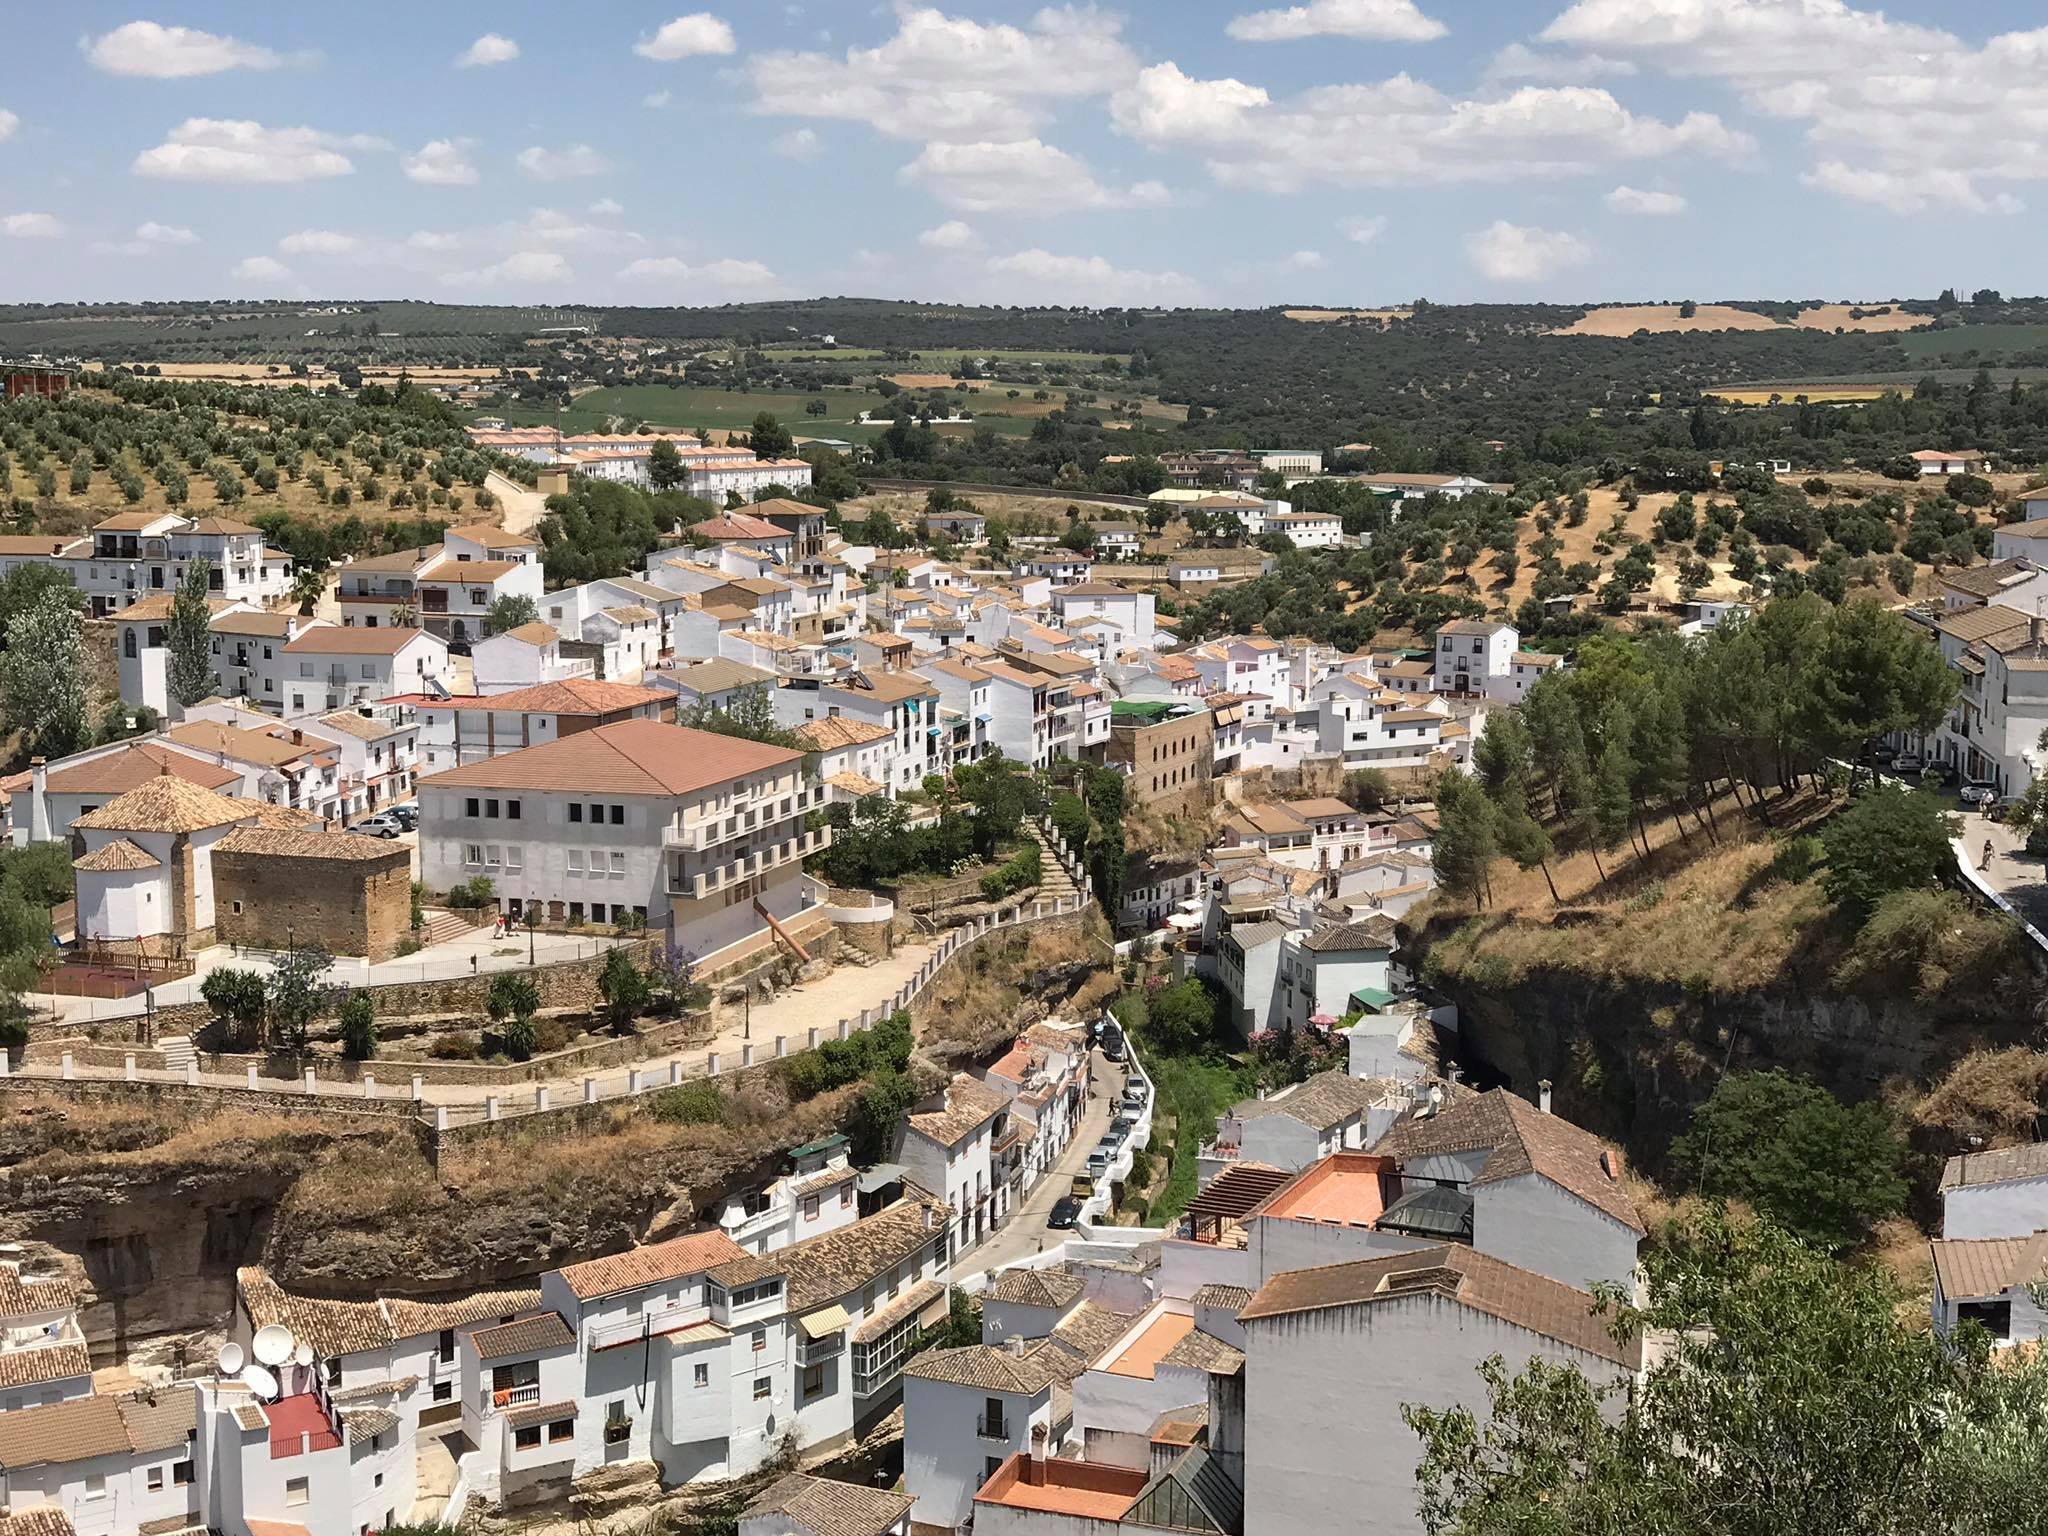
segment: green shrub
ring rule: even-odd
[[[499,1024],[496,1034],[499,1043],[505,1053],[515,1061],[525,1062],[533,1056],[537,1040],[537,1031],[534,1019],[530,1014],[515,1016]]]
[[[418,938],[410,935],[401,938],[396,945],[395,954],[400,957],[410,956],[419,953],[424,946]]]
[[[507,971],[493,974],[487,992],[486,1011],[493,1020],[520,1017],[531,1017],[538,1012],[540,1005],[539,990],[531,976],[523,972]]]
[[[1036,885],[1041,877],[1041,851],[1035,842],[1026,845],[996,870],[982,877],[980,883],[981,894],[986,901],[999,901],[1018,891]]]
[[[1790,837],[1780,843],[1771,860],[1768,871],[1774,879],[1790,883],[1802,883],[1812,878],[1826,858],[1824,847],[1819,838],[1808,835]]]
[[[357,989],[350,992],[340,1006],[337,1016],[343,1056],[349,1060],[362,1061],[374,1058],[378,1039],[372,997],[367,990]]]
[[[230,1042],[237,1049],[252,1049],[258,1042],[266,1001],[266,988],[263,974],[250,970],[223,968],[210,972],[201,984],[201,996],[228,1031]]]
[[[464,910],[479,909],[494,905],[496,900],[494,881],[485,876],[478,876],[452,886],[448,896],[448,904],[451,908]]]
[[[716,1083],[708,1079],[699,1079],[663,1091],[654,1096],[650,1108],[655,1117],[665,1123],[688,1125],[725,1124],[727,1116],[727,1101]]]
[[[480,1053],[479,1040],[474,1034],[459,1031],[438,1034],[428,1047],[429,1058],[440,1060],[476,1060]]]
[[[1132,1152],[1129,1179],[1131,1185],[1138,1188],[1150,1187],[1152,1172],[1152,1158],[1148,1149],[1140,1147]]]
[[[651,998],[651,989],[646,978],[625,948],[614,948],[608,953],[598,980],[598,989],[605,1002],[604,1015],[614,1034],[632,1033],[637,1018],[646,1008]]]
[[[571,1034],[568,1024],[560,1018],[536,1019],[534,1026],[535,1032],[535,1054],[545,1054],[565,1049],[570,1042]]]

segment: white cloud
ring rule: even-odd
[[[609,161],[597,150],[585,143],[557,150],[535,145],[523,150],[516,156],[516,162],[522,171],[535,179],[546,181],[602,175],[611,169]]]
[[[716,16],[701,12],[675,18],[661,26],[651,38],[644,38],[634,44],[633,52],[651,60],[666,62],[699,55],[730,55],[736,51],[736,42],[731,26]]]
[[[959,220],[951,220],[923,231],[917,237],[920,245],[936,250],[955,251],[971,249],[979,245],[979,237],[969,225]]]
[[[1347,240],[1360,245],[1372,244],[1385,230],[1389,221],[1385,215],[1353,216],[1340,221],[1337,227]]]
[[[510,62],[520,57],[520,46],[516,41],[495,33],[487,33],[477,38],[454,62],[458,68],[486,67]]]
[[[0,235],[18,239],[54,239],[63,235],[64,227],[54,216],[39,212],[24,212],[0,216]]]
[[[777,286],[778,278],[769,267],[757,261],[726,258],[694,265],[677,256],[635,259],[617,274],[623,280],[636,283],[687,287],[691,295],[717,296],[764,292]]]
[[[1133,85],[1112,98],[1112,119],[1119,131],[1152,147],[1201,154],[1211,174],[1224,184],[1287,192],[1321,181],[1342,185],[1416,185],[1540,180],[1679,153],[1735,158],[1754,150],[1754,141],[1709,113],[1693,112],[1674,124],[1631,113],[1604,89],[1581,86],[1519,88],[1499,98],[1456,98],[1403,74],[1379,83],[1317,87],[1278,102],[1262,88],[1233,79],[1197,80],[1167,62],[1144,70]]]
[[[80,42],[89,63],[101,71],[118,75],[168,79],[207,75],[237,69],[268,70],[285,62],[273,50],[195,29],[140,20],[125,24],[97,38],[87,37]]]
[[[146,221],[135,229],[135,239],[153,245],[188,245],[198,243],[199,237],[189,228],[167,225],[153,221]]]
[[[1552,85],[1578,83],[1604,76],[1627,77],[1637,74],[1636,66],[1629,62],[1589,53],[1572,54],[1540,51],[1515,41],[1500,49],[1489,62],[1484,76],[1490,81],[1537,79]]]
[[[1591,248],[1576,235],[1497,220],[1490,226],[1467,236],[1464,243],[1469,263],[1484,276],[1496,282],[1535,282],[1590,260]]]
[[[903,5],[895,34],[877,47],[849,49],[842,58],[819,52],[774,52],[755,55],[744,66],[756,92],[753,110],[763,113],[861,122],[884,134],[912,140],[1014,139],[1045,121],[1055,103],[1101,95],[1127,83],[1137,73],[1138,59],[1120,37],[1121,20],[1092,6],[1047,6],[1022,27],[947,16],[934,7]]]
[[[381,141],[365,136],[340,136],[302,127],[270,129],[255,121],[191,118],[173,127],[162,144],[141,152],[131,166],[134,174],[161,179],[257,183],[287,183],[349,175],[355,167],[343,150],[381,148]]]
[[[1321,252],[1311,249],[1301,249],[1280,260],[1276,265],[1282,271],[1296,272],[1321,270],[1326,267],[1327,261]]]
[[[805,127],[783,134],[774,140],[771,146],[775,153],[784,157],[801,160],[813,158],[822,150],[822,144],[815,130]]]
[[[458,249],[461,244],[461,237],[453,233],[421,230],[411,233],[404,243],[406,247],[414,251],[439,253]]]
[[[492,236],[510,245],[536,244],[556,248],[592,250],[602,252],[621,252],[644,245],[645,241],[638,233],[611,225],[594,224],[552,208],[541,207],[530,210],[523,219],[504,226]]]
[[[1447,30],[1443,23],[1424,14],[1412,0],[1310,0],[1306,4],[1239,15],[1226,25],[1226,34],[1240,41],[1285,41],[1320,36],[1337,36],[1370,41],[1422,42],[1442,37]]]
[[[238,280],[268,284],[284,281],[292,275],[289,268],[269,256],[255,255],[246,257],[234,264],[229,275]]]
[[[574,280],[573,268],[558,253],[521,250],[513,252],[497,262],[479,269],[444,273],[441,280],[447,285],[479,287],[515,286],[527,289],[544,286],[554,288]]]
[[[471,185],[479,181],[479,173],[469,157],[470,140],[439,139],[423,144],[419,150],[401,157],[401,163],[405,176],[414,182],[431,185]]]
[[[1641,216],[1669,216],[1683,212],[1688,206],[1686,198],[1678,194],[1664,191],[1640,189],[1621,184],[1605,194],[1603,201],[1612,211]]]
[[[672,93],[665,89],[650,93],[643,97],[642,106],[651,109],[661,109],[666,107],[672,102]]]
[[[1941,207],[1973,212],[2011,211],[2018,200],[1999,185],[2048,179],[2048,133],[2043,133],[2040,82],[2048,63],[2048,29],[2000,34],[1975,47],[1947,31],[1833,0],[1575,0],[1545,29],[1541,40],[1621,57],[1675,76],[1719,81],[1762,116],[1801,126],[1814,160],[1804,180],[1838,197],[1906,213]],[[1976,18],[1976,7],[1949,6],[1936,13]]]
[[[1062,255],[1036,248],[988,259],[988,273],[1002,279],[1013,301],[1122,306],[1188,303],[1199,295],[1199,286],[1190,278],[1172,270],[1150,271],[1118,268],[1101,256]]]
[[[14,112],[4,109],[0,109],[0,142],[4,142],[15,134],[19,125],[19,118]]]
[[[304,229],[287,235],[278,241],[278,250],[287,255],[304,255],[337,256],[352,253],[358,249],[360,242],[354,237],[337,231],[318,229]]]
[[[590,205],[588,210],[592,215],[614,217],[624,213],[624,206],[614,198],[606,197],[598,200]]]
[[[1076,210],[1162,204],[1170,200],[1166,188],[1158,182],[1141,182],[1123,190],[1103,185],[1083,160],[1033,138],[1001,142],[931,143],[899,173],[899,181],[923,187],[944,205],[968,212],[1008,211],[1023,214],[1049,214]]]

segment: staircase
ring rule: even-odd
[[[1076,900],[1079,895],[1078,887],[1059,857],[1052,842],[1034,824],[1026,823],[1028,832],[1041,846],[1041,879],[1035,899],[1050,904],[1059,899]]]
[[[423,948],[434,946],[467,936],[483,925],[475,921],[473,913],[436,910],[425,913],[425,923],[417,935]]]
[[[167,1069],[180,1074],[197,1061],[198,1053],[187,1036],[160,1036],[157,1046]]]

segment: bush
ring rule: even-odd
[[[478,876],[452,887],[448,896],[448,905],[452,908],[464,910],[478,909],[495,905],[496,898],[494,882],[487,876]]]
[[[609,950],[598,980],[598,989],[605,1001],[604,1016],[614,1033],[623,1034],[632,1032],[635,1021],[651,1000],[651,989],[645,976],[634,962],[627,949],[620,947]]]
[[[350,992],[340,1006],[337,1014],[342,1052],[345,1059],[356,1061],[370,1060],[375,1055],[378,1039],[375,1020],[373,999],[367,990],[356,989]]]
[[[251,1050],[259,1043],[266,998],[264,977],[256,971],[222,967],[210,972],[201,984],[201,996],[226,1029],[235,1049]]]
[[[534,1024],[535,1036],[534,1049],[536,1054],[545,1054],[565,1049],[570,1042],[571,1032],[566,1022],[558,1018],[541,1020],[537,1019]]]
[[[1037,843],[1029,843],[996,870],[980,878],[980,890],[984,899],[991,902],[999,901],[1020,890],[1036,885],[1041,877],[1041,853]]]
[[[522,972],[508,971],[493,975],[487,992],[486,1011],[494,1021],[520,1017],[530,1018],[539,1011],[540,1000],[537,986],[530,976]]]
[[[1904,1148],[1888,1108],[1874,1100],[1848,1106],[1811,1081],[1773,1070],[1724,1077],[1669,1151],[1673,1170],[1700,1194],[1738,1198],[1800,1237],[1838,1252],[1861,1240],[1876,1221],[1901,1212],[1908,1189],[1900,1171]]]
[[[399,957],[411,956],[420,952],[423,946],[419,939],[411,935],[407,935],[399,940],[395,948],[395,955]]]
[[[515,1061],[524,1062],[533,1056],[537,1042],[537,1029],[532,1014],[516,1015],[501,1023],[495,1033],[502,1050]]]
[[[655,1118],[666,1123],[688,1125],[725,1124],[727,1117],[727,1101],[715,1082],[708,1079],[700,1079],[661,1092],[653,1097],[650,1108]]]
[[[480,1054],[479,1040],[474,1034],[463,1032],[448,1032],[436,1036],[429,1046],[427,1054],[433,1060],[476,1060]]]
[[[1769,866],[1769,873],[1774,879],[1789,883],[1800,883],[1811,879],[1824,859],[1825,851],[1820,839],[1810,836],[1798,836],[1787,839],[1778,846]]]
[[[900,1072],[909,1062],[911,1032],[908,1013],[899,1011],[867,1030],[849,1036],[848,1040],[826,1040],[815,1050],[808,1050],[783,1060],[779,1070],[791,1098],[800,1101],[885,1071]]]
[[[1131,1224],[1137,1226],[1145,1226],[1150,1213],[1147,1200],[1141,1195],[1133,1195],[1125,1200],[1120,1207],[1120,1213],[1130,1218]]]
[[[1146,1188],[1150,1185],[1152,1173],[1152,1157],[1147,1148],[1136,1148],[1132,1153],[1129,1181],[1135,1187]]]
[[[1890,892],[1930,885],[1955,865],[1950,841],[1959,823],[1931,793],[1886,784],[1857,800],[1830,821],[1821,836],[1828,863],[1821,879],[1828,898],[1860,924]]]

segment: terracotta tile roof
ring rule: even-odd
[[[602,609],[599,615],[610,619],[621,626],[657,622],[658,615],[646,607],[638,605],[622,605]]]
[[[479,1360],[486,1363],[522,1355],[536,1355],[575,1344],[576,1336],[559,1313],[547,1312],[534,1317],[475,1331],[472,1338]]]
[[[620,1253],[564,1267],[557,1273],[575,1297],[586,1301],[703,1272],[747,1254],[721,1230],[693,1233]]]
[[[1049,1338],[1066,1352],[1071,1362],[1075,1362],[1074,1375],[1087,1368],[1130,1327],[1134,1319],[1093,1301],[1082,1303],[1055,1327]]]
[[[1964,1154],[1947,1158],[1938,1186],[1944,1191],[1953,1188],[2023,1179],[2048,1177],[2048,1142]]]
[[[298,616],[290,614],[267,612],[238,611],[223,614],[209,622],[209,630],[216,633],[275,638],[286,638]]]
[[[894,734],[888,727],[840,714],[804,722],[793,728],[793,733],[814,750],[821,752],[868,744],[889,738]]]
[[[1089,598],[1124,597],[1136,597],[1134,593],[1114,582],[1093,580],[1055,589],[1054,596]]]
[[[68,1515],[60,1506],[53,1504],[42,1504],[20,1510],[12,1515],[0,1515],[0,1536],[78,1536]]]
[[[0,1470],[12,1472],[39,1465],[83,1461],[97,1456],[130,1454],[132,1446],[115,1398],[89,1395],[64,1402],[0,1413]]]
[[[788,1282],[788,1304],[793,1311],[806,1311],[844,1296],[924,1250],[944,1230],[950,1218],[948,1207],[906,1184],[911,1193],[888,1208],[845,1227],[805,1240],[779,1253]],[[945,1287],[932,1280],[938,1295],[942,1299]]]
[[[738,687],[774,683],[777,673],[720,657],[715,657],[665,670],[676,682],[699,694],[715,693]]]
[[[444,536],[457,537],[486,548],[509,548],[524,549],[538,547],[538,539],[530,535],[515,534],[495,525],[473,524],[447,528]]]
[[[23,1279],[16,1267],[0,1264],[0,1317],[21,1316],[53,1310],[75,1310],[79,1304],[78,1290],[70,1281],[57,1277]]]
[[[1158,1365],[1198,1370],[1218,1375],[1233,1375],[1244,1367],[1245,1353],[1223,1340],[1196,1329],[1187,1334],[1160,1358]]]
[[[0,555],[13,556],[38,556],[51,559],[61,555],[68,545],[81,541],[73,536],[24,535],[0,536]]]
[[[738,512],[732,512],[691,525],[686,532],[714,541],[764,539],[788,539],[792,534],[770,521]],[[806,508],[807,512],[816,512],[820,509]]]
[[[160,867],[161,861],[125,838],[116,838],[103,846],[73,861],[73,869],[83,872],[130,872]]]
[[[102,807],[72,821],[73,829],[185,833],[248,820],[252,813],[249,802],[228,798],[171,773],[163,773],[120,795]]]
[[[1608,1317],[1594,1312],[1594,1299],[1573,1287],[1459,1245],[1446,1245],[1372,1259],[1280,1274],[1264,1284],[1238,1316],[1244,1324],[1309,1312],[1424,1297],[1467,1307],[1631,1370],[1641,1363],[1641,1338],[1622,1345],[1611,1336]]]
[[[884,792],[886,786],[857,772],[843,771],[826,777],[824,783],[853,795],[864,798]]]
[[[167,769],[172,776],[212,789],[241,782],[240,772],[201,760],[157,743],[144,741],[127,744],[117,750],[82,762],[54,766],[47,777],[50,793],[119,795],[161,776]],[[20,776],[24,788],[30,782],[27,774]]]
[[[578,1406],[577,1401],[569,1400],[564,1402],[528,1405],[510,1410],[505,1415],[508,1425],[515,1430],[566,1418],[571,1419],[577,1416]]]
[[[742,1517],[777,1513],[812,1536],[883,1536],[897,1527],[914,1502],[914,1495],[790,1472],[748,1505]]]
[[[1245,1287],[1216,1283],[1202,1285],[1194,1294],[1192,1298],[1193,1305],[1226,1308],[1234,1312],[1248,1304],[1253,1293]]]
[[[1302,942],[1305,949],[1315,952],[1392,950],[1398,943],[1396,924],[1385,915],[1376,915],[1362,920],[1321,928],[1307,935]]]
[[[559,641],[560,635],[551,625],[540,621],[532,621],[494,635],[490,639],[514,639],[530,645],[544,647]]]
[[[136,511],[121,513],[111,516],[92,526],[93,531],[128,532],[138,532],[143,531],[166,519],[182,521],[176,514],[157,512],[146,513]]]
[[[325,1359],[356,1352],[383,1348],[394,1342],[388,1319],[378,1303],[334,1300],[293,1295],[277,1285],[261,1267],[250,1266],[237,1270],[238,1299],[254,1330],[277,1324],[288,1328],[296,1338],[311,1345],[319,1357]]]
[[[2014,1286],[2039,1280],[2048,1266],[2048,1232],[2038,1232],[2029,1237],[1964,1240],[1932,1240],[1929,1245],[1936,1277],[1944,1297],[1950,1300],[1996,1297]]]
[[[234,1407],[231,1412],[239,1429],[246,1431],[258,1431],[267,1430],[269,1422],[268,1418],[261,1407],[252,1402]]]
[[[0,1388],[25,1387],[80,1376],[89,1376],[91,1372],[90,1356],[86,1345],[80,1342],[66,1343],[0,1351]]]
[[[1639,1234],[1647,1231],[1635,1206],[1620,1182],[1620,1155],[1596,1137],[1556,1115],[1546,1114],[1505,1089],[1494,1089],[1448,1106],[1428,1119],[1409,1119],[1396,1124],[1370,1151],[1403,1160],[1432,1155],[1486,1149],[1492,1152],[1472,1181],[1474,1187],[1535,1172]]]
[[[1286,808],[1299,816],[1312,819],[1355,818],[1362,815],[1357,809],[1336,798],[1323,797],[1291,800],[1284,802]]]
[[[285,654],[296,655],[315,654],[394,655],[406,645],[424,636],[431,639],[424,630],[412,628],[369,628],[323,625],[303,630],[283,647]]]
[[[410,850],[392,841],[341,831],[300,830],[248,827],[238,827],[216,844],[216,852],[260,855],[267,857],[359,863],[410,862]]]
[[[448,583],[465,585],[481,582],[493,582],[506,575],[527,568],[523,562],[499,560],[467,560],[444,558],[420,573],[417,579],[422,583]]]
[[[180,1449],[189,1444],[196,1426],[197,1390],[192,1384],[179,1383],[147,1393],[117,1398],[117,1406],[132,1449],[140,1454]]]
[[[275,767],[300,759],[327,748],[329,744],[319,740],[295,742],[263,730],[249,729],[214,721],[197,720],[183,722],[169,728],[166,733],[169,740],[207,754]]]
[[[1230,1111],[1237,1120],[1249,1120],[1280,1114],[1320,1131],[1328,1130],[1363,1112],[1379,1099],[1384,1087],[1378,1080],[1352,1078],[1343,1069],[1332,1069],[1316,1074],[1280,1094],[1242,1101]]]
[[[915,1357],[906,1366],[903,1374],[984,1391],[1033,1395],[1049,1388],[1054,1378],[1047,1362],[1036,1349],[1015,1356],[1002,1346],[980,1344],[956,1348],[929,1350]]]
[[[347,1413],[342,1416],[349,1440],[370,1438],[387,1432],[398,1424],[398,1416],[387,1408],[370,1408]]]
[[[754,773],[785,768],[801,761],[803,753],[646,719],[631,719],[591,729],[421,780],[423,789],[468,787],[546,791],[583,791],[666,797],[684,796]]]
[[[450,701],[455,709],[467,709],[587,715],[605,714],[668,701],[669,695],[661,689],[580,678],[537,684],[496,694],[460,698]]]
[[[958,1144],[1004,1109],[1008,1103],[1004,1096],[963,1073],[955,1075],[946,1089],[944,1106],[938,1109],[906,1114],[905,1121],[909,1127],[933,1142],[950,1147]]]
[[[991,1282],[984,1293],[985,1298],[1008,1303],[1046,1308],[1064,1307],[1080,1295],[1084,1288],[1083,1278],[1062,1269],[1042,1269],[1019,1267],[1004,1271]]]
[[[382,1304],[388,1317],[394,1341],[492,1320],[507,1318],[539,1308],[541,1293],[538,1287],[492,1287],[426,1298],[386,1297]]]
[[[375,741],[416,728],[413,724],[397,724],[389,723],[353,710],[339,710],[320,717],[319,724],[360,740]]]

